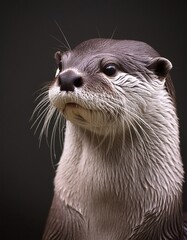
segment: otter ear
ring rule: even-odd
[[[172,64],[168,59],[161,57],[157,57],[153,59],[152,59],[148,66],[147,67],[148,69],[152,71],[161,79],[165,78],[169,72],[172,68]]]
[[[60,62],[62,57],[62,53],[59,51],[57,51],[54,55],[54,57],[56,61],[57,64],[59,64],[59,62]]]
[[[61,60],[62,58],[62,53],[59,51],[57,51],[54,56],[55,59],[58,66],[57,71],[56,69],[55,77],[57,77],[61,71],[62,69],[62,64]]]

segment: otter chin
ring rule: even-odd
[[[42,131],[47,131],[53,115],[57,116],[56,121],[61,121],[65,118],[65,129],[63,150],[59,162],[54,181],[54,196],[43,236],[44,240],[136,240],[186,240],[185,226],[182,210],[182,189],[184,177],[183,165],[180,152],[179,128],[174,87],[170,75],[172,64],[167,58],[160,56],[158,52],[144,42],[129,40],[99,39],[91,39],[80,44],[73,49],[65,52],[58,51],[55,55],[58,69],[55,77],[49,88],[36,109],[46,114]],[[58,130],[61,134],[63,125]]]
[[[66,103],[64,110],[63,109],[63,114],[66,120],[68,120],[77,125],[83,125],[83,126],[91,121],[91,110],[86,109],[75,103],[68,103],[67,105]]]

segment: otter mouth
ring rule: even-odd
[[[81,107],[79,104],[75,103],[66,103],[65,105],[65,109],[67,107],[76,108]]]
[[[85,110],[83,111],[90,110],[85,107],[77,103],[71,102],[67,102],[69,103],[66,103],[64,107],[63,112],[67,110],[74,111],[80,111]]]

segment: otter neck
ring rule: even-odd
[[[163,192],[161,197],[165,198],[165,195],[181,194],[181,191],[183,179],[183,171],[179,149],[179,140],[176,122],[176,129],[175,126],[162,125],[165,129],[162,128],[158,129],[153,126],[143,132],[143,130],[135,130],[139,132],[123,133],[119,134],[114,137],[110,135],[105,137],[97,135],[81,129],[69,122],[67,122],[67,131],[66,136],[68,144],[67,148],[69,148],[69,143],[71,143],[76,152],[77,163],[80,164],[86,168],[92,166],[99,168],[106,168],[107,171],[116,172],[119,178],[121,177],[120,181],[124,181],[124,185],[132,186],[137,183],[139,189],[147,189]],[[167,135],[163,134],[167,129]],[[93,172],[90,174],[98,174]],[[154,134],[153,131],[149,129],[154,129]],[[110,178],[110,174],[106,173],[109,176]]]
[[[123,133],[111,138],[110,134],[104,138],[104,137],[93,134],[88,131],[83,130],[68,121],[67,122],[64,150],[61,160],[63,164],[59,165],[61,174],[56,176],[57,190],[61,189],[60,182],[64,181],[66,185],[72,182],[72,179],[75,175],[74,184],[70,186],[71,192],[66,192],[66,189],[60,190],[65,201],[73,207],[79,210],[90,224],[90,236],[94,235],[96,239],[108,239],[104,236],[112,236],[114,228],[124,232],[125,236],[129,237],[134,233],[130,232],[138,225],[142,224],[145,216],[148,212],[152,216],[158,216],[158,224],[152,227],[153,233],[146,233],[152,238],[155,228],[160,229],[163,225],[166,230],[171,228],[173,223],[177,226],[174,235],[179,237],[181,230],[181,196],[183,177],[183,173],[178,144],[178,133],[175,127],[161,124],[167,129],[169,133],[163,134],[164,129],[157,130],[155,126],[154,133],[150,130],[146,135],[139,131],[142,138],[136,133]],[[119,215],[126,219],[126,224],[124,224],[124,220],[119,222]],[[69,167],[73,170],[70,175],[67,174]],[[145,231],[150,228],[145,224]],[[168,222],[168,219],[173,219],[173,222]],[[69,197],[67,196],[71,196],[71,202]],[[163,222],[159,222],[161,218]],[[64,175],[63,179],[60,178]],[[120,222],[123,222],[121,226]]]

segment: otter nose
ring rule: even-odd
[[[68,71],[60,73],[60,75],[58,77],[58,84],[60,87],[60,91],[74,91],[75,87],[81,87],[83,84],[83,80],[81,76],[77,73],[71,70],[68,70]]]

